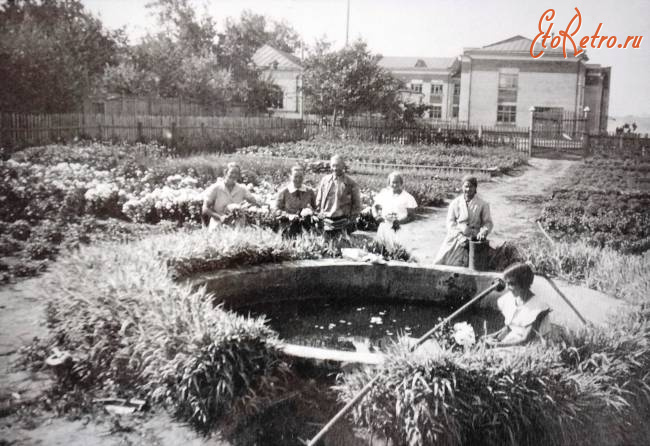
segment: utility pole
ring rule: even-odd
[[[345,44],[346,48],[348,45],[349,32],[349,28],[350,8],[350,0],[347,0],[347,11],[346,30],[346,35]]]

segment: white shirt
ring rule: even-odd
[[[375,198],[374,203],[381,205],[381,216],[385,216],[394,212],[397,216],[397,219],[402,220],[408,216],[408,209],[413,209],[417,208],[417,203],[413,196],[404,190],[401,191],[400,194],[394,194],[392,188],[388,187],[380,191]]]

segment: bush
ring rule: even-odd
[[[217,232],[197,231],[153,236],[127,244],[115,243],[84,247],[64,254],[40,280],[40,288],[49,303],[48,320],[53,330],[44,345],[68,351],[74,357],[68,371],[57,375],[59,388],[69,394],[81,389],[94,394],[137,394],[168,405],[182,418],[202,429],[207,429],[229,417],[235,418],[266,408],[281,389],[287,372],[272,345],[275,335],[261,320],[245,318],[214,307],[211,296],[203,289],[196,290],[173,281],[167,265],[167,258],[187,258],[206,251],[218,252],[222,259],[241,258],[241,252],[252,253],[251,239],[266,239],[268,248],[300,259],[310,248],[309,242],[301,239],[290,243],[277,234],[259,229],[224,229]],[[269,261],[266,253],[253,258]]]

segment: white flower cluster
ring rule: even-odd
[[[456,343],[464,347],[469,347],[475,344],[476,338],[474,330],[472,326],[466,322],[460,322],[453,325],[453,338]]]
[[[121,197],[126,197],[126,192],[118,187],[115,183],[107,182],[100,182],[94,179],[91,183],[87,184],[88,190],[85,192],[84,197],[87,201],[94,202],[99,202],[108,200],[115,196],[116,194]]]

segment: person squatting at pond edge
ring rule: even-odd
[[[486,343],[496,346],[511,346],[523,344],[536,337],[542,338],[551,333],[551,325],[547,316],[551,309],[541,298],[533,293],[530,288],[534,280],[534,274],[530,266],[524,263],[517,263],[504,270],[503,279],[509,290],[497,300],[498,307],[504,318],[504,327],[497,331],[484,337]]]
[[[210,217],[209,229],[213,229],[223,223],[227,216],[227,210],[234,205],[239,205],[245,201],[258,206],[257,200],[252,195],[246,187],[238,183],[241,176],[241,167],[236,163],[232,162],[227,164],[227,168],[224,178],[220,178],[205,190],[202,211],[203,215]]]
[[[348,234],[356,229],[356,220],[361,211],[361,202],[359,185],[345,173],[346,165],[342,156],[334,155],[330,160],[330,166],[332,173],[322,178],[317,189],[316,203],[319,216],[323,219],[325,240],[340,239],[340,238],[349,239]]]
[[[304,176],[304,169],[299,165],[292,166],[289,182],[283,187],[278,192],[274,205],[275,210],[279,213],[283,212],[290,215],[288,223],[284,225],[283,232],[290,236],[298,234],[302,230],[299,219],[301,217],[305,219],[312,215],[316,205],[316,195],[313,189],[303,184]]]
[[[377,232],[377,239],[385,243],[396,242],[396,233],[399,229],[400,225],[408,222],[414,219],[417,206],[417,202],[412,195],[403,189],[404,185],[403,177],[400,172],[394,171],[388,175],[388,186],[380,191],[376,196],[371,211],[374,218],[379,224]]]
[[[447,216],[447,234],[434,260],[434,264],[438,264],[467,267],[469,262],[469,240],[485,241],[488,234],[492,231],[493,227],[489,204],[477,195],[477,179],[473,176],[465,176],[462,181],[462,188],[463,194],[454,199],[450,204]]]

